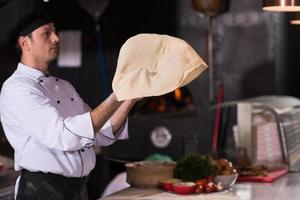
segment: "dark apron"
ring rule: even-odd
[[[86,177],[75,178],[71,177],[63,177],[65,176],[55,174],[38,172],[30,172],[26,170],[22,170],[19,186],[17,194],[17,200],[88,200],[88,195],[87,191],[86,184],[88,180],[88,176]]]

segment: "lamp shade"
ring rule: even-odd
[[[213,16],[221,12],[226,9],[227,5],[227,1],[221,0],[193,0],[193,6],[196,11],[205,15],[209,16]]]
[[[263,10],[267,11],[284,12],[300,12],[300,0],[264,0],[263,3]]]
[[[300,25],[300,13],[298,12],[294,12],[296,13],[292,13],[290,16],[290,24],[296,25]]]

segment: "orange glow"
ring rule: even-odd
[[[300,6],[287,6],[283,5],[285,6],[269,6],[263,7],[263,10],[267,11],[282,12],[299,12],[300,10]]]
[[[176,101],[180,101],[182,98],[182,93],[180,89],[178,87],[174,92],[174,96],[176,100]]]
[[[164,112],[166,109],[166,103],[164,99],[162,98],[160,98],[159,105],[157,107],[157,111],[162,112]]]
[[[300,20],[292,20],[291,19],[290,24],[296,25],[300,25]]]

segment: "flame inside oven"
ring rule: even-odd
[[[183,88],[178,88],[172,92],[169,93],[161,96],[144,98],[143,100],[139,102],[133,111],[134,114],[140,115],[156,113],[168,113],[189,112],[196,112],[195,106],[193,100],[193,98],[190,92],[186,87],[181,87]]]

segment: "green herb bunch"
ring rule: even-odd
[[[215,174],[216,172],[216,168],[213,164],[211,160],[208,156],[205,156],[197,153],[193,153],[187,155],[183,157],[178,161],[173,173],[174,177],[177,178],[181,179],[184,181],[195,181],[198,179],[202,179]]]

